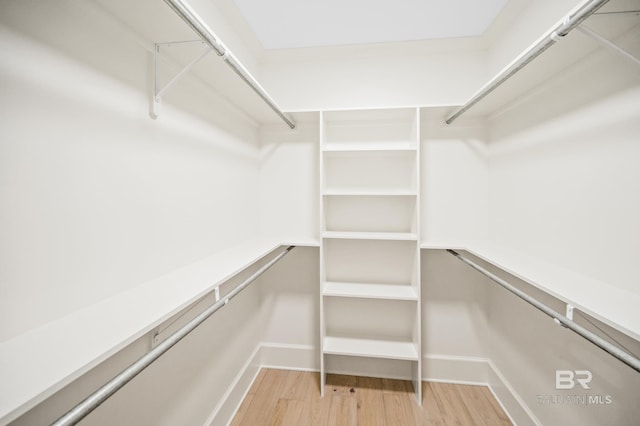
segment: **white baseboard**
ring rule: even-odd
[[[489,373],[488,387],[511,421],[514,425],[523,426],[541,426],[541,423],[500,371],[491,360],[488,361]]]
[[[309,371],[319,371],[320,362],[318,349],[310,345],[302,345],[280,344],[265,343],[261,345],[261,355],[260,359],[262,367],[267,368],[296,370]]]
[[[261,368],[260,355],[262,345],[258,345],[251,354],[226,391],[223,396],[205,422],[205,426],[217,426],[228,425],[231,421],[242,403]]]
[[[488,386],[490,390],[514,424],[521,426],[537,426],[542,425],[495,365],[489,359],[485,358],[433,355],[423,357],[423,380],[427,381]],[[235,415],[261,368],[269,368],[311,371],[319,371],[319,354],[317,348],[309,345],[292,345],[267,343],[258,345],[232,383],[205,423],[206,426],[228,425]],[[358,374],[358,371],[346,372],[339,371],[343,374]],[[387,378],[407,378],[391,375]]]
[[[489,360],[485,358],[442,355],[431,354],[423,357],[422,372],[422,379],[427,381],[438,382],[462,384],[479,385],[488,385],[488,380]]]
[[[258,344],[241,369],[223,396],[205,422],[205,426],[217,426],[227,425],[231,422],[241,405],[261,368],[276,368],[294,370],[318,371],[319,360],[317,350],[311,346],[295,345]]]

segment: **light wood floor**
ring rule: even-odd
[[[337,375],[328,375],[324,399],[319,396],[319,373],[268,369],[262,369],[232,422],[231,426],[282,425],[302,426],[307,425],[387,425],[391,426],[412,425],[512,425],[488,388],[481,386],[458,385],[428,382],[423,382],[423,406],[418,406],[410,382],[406,381]]]

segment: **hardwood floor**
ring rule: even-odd
[[[368,425],[376,426],[453,425],[480,425],[484,426],[511,425],[510,421],[489,390],[482,386],[458,385],[428,382],[423,382],[423,407],[418,406],[410,382],[406,381],[338,375],[328,375],[324,398],[319,397],[319,373],[269,369],[262,369],[232,422],[231,426],[282,425],[302,426],[307,425]]]

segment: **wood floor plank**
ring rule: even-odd
[[[264,377],[259,385],[246,413],[242,424],[253,425],[257,425],[266,424],[265,419],[270,419],[275,409],[289,371],[283,370],[267,369]]]
[[[422,416],[422,424],[426,426],[444,426],[443,417],[433,391],[429,382],[423,382],[423,396],[422,407],[417,407],[418,414]]]
[[[304,403],[303,401],[290,399],[279,399],[276,404],[273,414],[268,420],[268,426],[298,426],[304,423],[302,418]]]
[[[383,393],[386,394],[405,393],[409,391],[407,387],[407,382],[402,380],[383,378],[382,381],[382,385]]]
[[[350,395],[339,394],[330,396],[331,400],[329,419],[328,425],[343,426],[358,426],[357,409],[357,402],[356,398]]]
[[[377,378],[363,377],[356,377],[356,395],[358,415],[358,422],[360,425],[375,426],[385,426],[385,410],[382,389],[382,380]]]
[[[259,387],[263,380],[268,370],[269,369],[260,369],[253,382],[251,387],[247,393],[253,395]]]
[[[330,424],[329,419],[331,408],[332,398],[330,394],[326,394],[321,398],[319,394],[310,402],[310,424],[314,426],[325,426]]]
[[[423,406],[417,404],[411,382],[402,380],[379,379],[344,375],[328,375],[325,390],[325,397],[320,397],[320,378],[318,373],[264,369],[259,375],[231,424],[235,426],[275,425],[280,426],[298,425],[337,426],[395,426],[399,425],[418,426],[477,425],[511,425],[510,421],[487,387],[423,382]]]
[[[239,426],[243,424],[243,421],[247,411],[253,399],[254,394],[248,393],[242,403],[240,407],[236,413],[233,420],[230,425],[233,426]]]
[[[286,399],[296,399],[301,400],[304,398],[304,394],[305,390],[303,384],[302,379],[305,374],[301,371],[289,371],[284,385],[283,393],[281,394],[281,398]]]
[[[414,413],[407,396],[400,393],[388,393],[383,395],[385,419],[387,425],[402,426],[415,426],[417,423]]]
[[[436,393],[440,395],[441,400],[446,408],[448,416],[444,416],[450,419],[456,424],[464,426],[475,426],[473,419],[460,395],[457,391],[457,385],[446,383],[438,383],[434,385],[439,389]]]
[[[357,380],[356,376],[347,375],[343,375],[327,374],[326,384],[328,385],[326,389],[327,393],[335,395],[347,395],[351,394],[357,384]]]
[[[304,404],[302,416],[303,424],[307,425],[320,426],[328,425],[330,410],[331,400],[328,396],[323,398],[320,395],[320,373],[305,373],[302,378],[302,383],[301,387],[304,388]]]
[[[465,386],[457,386],[456,389],[471,416],[475,425],[492,426],[502,423],[479,386],[463,385]]]
[[[484,394],[487,401],[491,406],[500,422],[499,424],[504,425],[512,425],[511,421],[498,402],[489,388],[484,386],[480,388],[483,394]]]

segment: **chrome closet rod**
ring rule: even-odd
[[[223,307],[233,298],[292,250],[296,246],[289,246],[277,256],[245,280],[222,298],[168,337],[157,346],[128,367],[53,423],[52,426],[75,425],[135,377],[167,351],[200,325],[218,310]]]
[[[181,18],[193,29],[198,36],[220,56],[245,83],[293,130],[297,125],[279,108],[275,102],[239,61],[234,56],[217,38],[202,19],[182,0],[164,0],[176,13]]]
[[[447,251],[461,261],[482,274],[552,318],[565,327],[571,330],[608,353],[624,363],[638,372],[640,372],[640,359],[632,355],[587,329],[578,324],[574,321],[561,314],[542,302],[536,299],[477,264],[461,255],[457,252],[448,248]]]
[[[584,5],[573,14],[566,17],[550,34],[517,58],[514,62],[481,88],[473,97],[446,119],[446,124],[450,124],[488,95],[541,54],[576,27],[610,0],[592,0]]]

